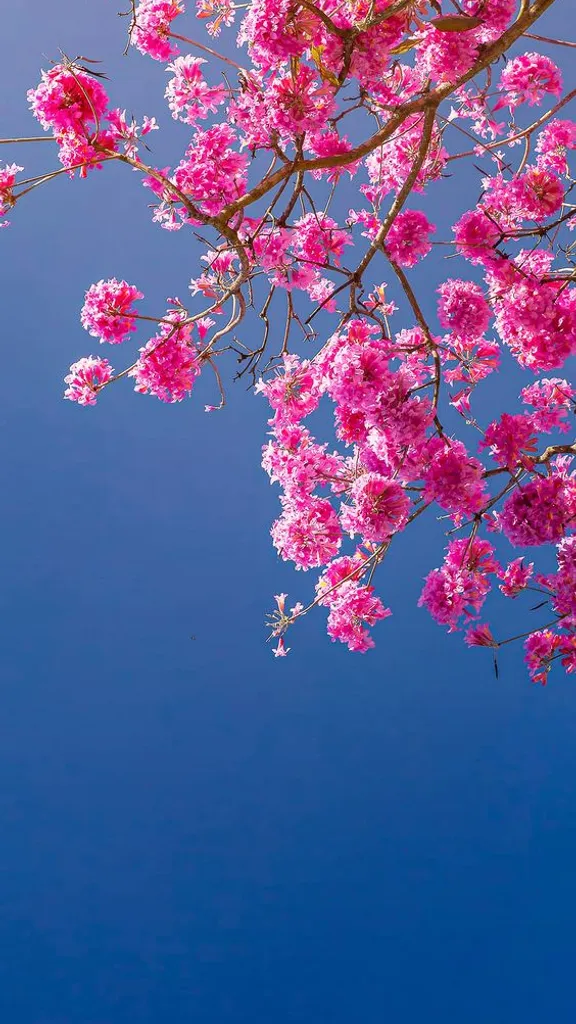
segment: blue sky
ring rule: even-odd
[[[441,527],[419,523],[412,542],[393,550],[380,587],[395,616],[378,628],[376,651],[356,658],[327,640],[320,616],[307,618],[290,639],[293,650],[284,662],[273,661],[261,625],[275,591],[298,597],[309,581],[278,562],[267,535],[278,501],[258,463],[266,428],[266,406],[236,385],[224,413],[204,415],[208,395],[172,408],[119,386],[108,391],[95,410],[81,410],[62,400],[62,379],[71,361],[93,349],[77,318],[86,286],[104,276],[135,281],[156,309],[173,293],[183,296],[196,264],[184,234],[170,236],[150,223],[144,194],[130,175],[115,167],[84,182],[60,182],[16,209],[2,238],[3,373],[0,378],[2,500],[0,694],[0,1011],[8,1024],[260,1024],[453,1021],[473,1024],[569,1020],[573,1011],[576,701],[572,681],[557,673],[545,690],[529,685],[518,651],[507,649],[497,681],[483,652],[469,651],[414,609],[424,573],[439,561]],[[163,103],[164,71],[133,53],[125,59],[115,1],[55,0],[13,7],[3,15],[5,88],[0,99],[2,135],[35,132],[24,95],[59,48],[104,60],[114,103],[158,117],[167,132],[152,141],[168,162],[186,145],[186,128],[172,125]],[[48,157],[31,149],[2,153],[32,170]],[[544,28],[560,33],[569,5],[561,0]]]

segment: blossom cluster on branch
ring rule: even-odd
[[[571,468],[576,391],[568,377],[576,349],[576,276],[572,160],[576,144],[576,123],[565,115],[576,89],[566,91],[561,70],[549,55],[536,51],[533,27],[556,0],[255,0],[239,6],[228,0],[201,0],[187,13],[183,0],[132,0],[126,18],[130,45],[166,67],[165,97],[172,118],[188,127],[187,144],[176,167],[154,166],[143,157],[143,139],[159,126],[150,116],[138,123],[111,104],[101,76],[86,59],[54,63],[28,93],[31,112],[47,135],[3,142],[54,141],[61,167],[26,179],[19,163],[0,165],[0,216],[27,194],[62,174],[84,177],[114,160],[135,171],[151,196],[153,221],[166,231],[201,231],[205,250],[189,288],[195,309],[169,298],[159,316],[146,312],[139,287],[113,278],[91,284],[86,293],[80,323],[102,345],[123,345],[149,329],[134,360],[118,372],[102,356],[88,355],[70,367],[65,397],[81,405],[94,405],[103,389],[123,378],[133,378],[136,390],[170,403],[189,398],[199,375],[209,369],[225,404],[221,367],[234,358],[270,406],[270,440],[263,446],[263,469],[280,488],[281,511],[270,532],[279,557],[318,575],[312,598],[287,609],[283,593],[269,619],[277,657],[289,652],[283,635],[312,608],[326,609],[328,636],[361,653],[374,645],[371,628],[391,614],[374,588],[389,550],[423,513],[449,523],[445,558],[426,575],[419,603],[448,630],[464,630],[467,644],[497,650],[514,639],[523,639],[530,677],[544,684],[554,661],[576,673],[576,472]],[[490,591],[509,601],[536,590],[547,621],[515,637],[497,636],[481,616]],[[512,359],[526,373],[526,384],[497,417],[483,413],[482,383]],[[429,193],[438,209],[450,209],[449,178],[466,160],[468,205],[454,214],[451,232],[442,237],[425,208]],[[333,437],[318,440],[307,422],[321,405],[333,412]],[[556,545],[556,572],[539,572],[527,556],[545,545]],[[238,20],[236,60],[211,44]],[[443,279],[425,292],[413,271],[425,260]],[[250,346],[240,332],[251,316],[261,327],[260,343]],[[195,16],[208,31],[206,43],[186,34]]]

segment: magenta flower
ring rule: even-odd
[[[64,397],[81,405],[96,405],[98,391],[112,378],[114,371],[107,359],[89,356],[81,359],[70,367],[70,372],[64,379],[68,387],[64,393]]]
[[[129,333],[135,330],[133,302],[144,297],[136,287],[114,278],[107,281],[102,280],[90,286],[86,293],[84,305],[81,312],[81,321],[84,328],[93,336],[99,338],[101,342],[116,344],[125,340]]]

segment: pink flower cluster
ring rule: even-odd
[[[167,319],[172,319],[174,323],[163,323],[158,334],[152,338],[140,350],[140,355],[129,375],[135,379],[136,383],[134,390],[143,394],[151,394],[168,403],[180,402],[190,394],[195,378],[200,374],[201,366],[197,351],[191,339],[191,327],[187,325],[179,325],[180,317],[168,314]]]
[[[135,314],[133,307],[134,302],[145,297],[136,287],[115,279],[102,280],[90,286],[86,293],[84,305],[81,312],[81,321],[84,328],[93,336],[99,338],[101,342],[107,342],[115,344],[122,342],[136,327],[134,320]]]
[[[576,475],[570,468],[576,393],[568,372],[576,352],[576,266],[573,198],[576,122],[556,115],[568,111],[560,69],[548,55],[518,52],[510,45],[531,22],[536,8],[513,0],[460,0],[460,4],[371,0],[253,0],[242,6],[227,0],[196,0],[193,16],[216,38],[242,8],[238,45],[246,48],[238,65],[224,44],[219,52],[179,27],[185,10],[182,0],[135,0],[126,20],[132,46],[166,67],[165,96],[172,118],[187,135],[175,163],[161,168],[147,163],[145,136],[158,127],[154,118],[135,119],[109,104],[103,76],[86,57],[54,64],[27,95],[33,115],[56,142],[61,168],[18,182],[19,163],[0,166],[0,218],[24,195],[65,171],[82,176],[110,161],[129,166],[149,190],[153,220],[169,231],[182,229],[204,245],[198,269],[187,272],[194,311],[169,298],[165,316],[142,315],[136,286],[116,278],[97,281],[86,292],[80,323],[99,342],[126,345],[145,320],[155,325],[118,374],[105,359],[89,355],[71,366],[64,397],[81,405],[93,405],[107,384],[130,377],[136,390],[172,404],[190,396],[202,369],[215,375],[221,406],[226,399],[220,366],[232,357],[270,405],[269,436],[262,452],[262,467],[280,490],[280,512],[270,531],[278,557],[317,577],[310,606],[287,609],[281,594],[272,621],[276,657],[287,655],[284,632],[315,605],[326,610],[328,635],[356,652],[373,647],[372,629],[390,614],[373,587],[391,545],[404,544],[406,531],[425,512],[445,526],[449,539],[444,562],[426,575],[420,602],[448,630],[464,629],[467,644],[497,651],[506,640],[479,618],[491,588],[494,600],[521,600],[534,589],[548,606],[546,625],[523,634],[531,678],[544,683],[555,661],[576,673]],[[454,210],[452,238],[436,228],[453,178],[453,200],[464,193],[457,178],[465,156],[479,171],[467,209]],[[513,358],[526,377],[511,394],[494,388],[479,386]],[[544,575],[517,550],[550,544],[557,547],[557,572]],[[333,442],[320,438],[323,408],[333,415]],[[548,107],[536,118],[529,109],[546,101]],[[429,253],[438,255],[436,276]]]
[[[13,206],[16,200],[13,191],[17,175],[24,168],[16,164],[8,165],[0,166],[0,217],[5,215]]]
[[[172,55],[178,52],[177,48],[170,39],[170,35],[172,23],[176,17],[184,13],[184,6],[181,0],[141,0],[135,9],[134,24],[131,34],[131,42],[141,53],[151,56],[154,60],[168,61]]]

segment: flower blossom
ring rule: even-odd
[[[170,38],[171,24],[176,17],[184,12],[184,6],[181,0],[141,0],[135,10],[134,21],[134,26],[131,33],[131,42],[141,53],[149,55],[156,60],[167,61],[172,56],[178,53],[178,49],[172,42]]]
[[[562,89],[562,78],[560,70],[554,62],[547,56],[533,52],[529,52],[515,57],[508,61],[501,74],[498,89],[505,94],[497,101],[494,110],[507,105],[512,111],[519,105],[526,102],[530,105],[535,105],[540,103],[546,94],[559,95]]]
[[[162,324],[158,335],[154,337],[141,349],[139,358],[129,375],[135,379],[136,383],[134,390],[142,394],[149,393],[168,403],[179,402],[188,396],[191,391],[195,378],[199,375],[201,367],[197,352],[190,339],[191,330],[190,326],[176,327],[177,321],[175,316],[173,325]]]
[[[68,387],[64,393],[64,397],[81,405],[96,405],[98,391],[113,377],[114,371],[107,359],[90,356],[81,359],[70,366],[70,372],[64,379]]]
[[[90,286],[85,296],[85,300],[81,313],[81,321],[84,328],[93,336],[99,338],[101,342],[116,344],[122,342],[136,327],[134,320],[133,302],[144,297],[142,293],[134,286],[114,278],[106,281],[102,280]]]
[[[226,91],[223,86],[209,87],[202,74],[201,65],[206,63],[205,59],[189,55],[178,57],[167,67],[167,71],[174,73],[166,88],[165,96],[174,119],[190,124],[196,124],[197,120],[205,118],[211,113],[216,112],[218,106],[223,103],[226,97]]]

